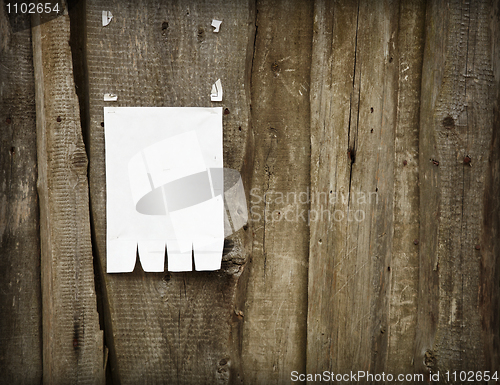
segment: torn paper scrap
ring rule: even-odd
[[[211,101],[222,101],[223,96],[223,92],[222,88],[221,81],[219,78],[212,86],[211,93]]]
[[[141,266],[145,272],[164,272],[166,252],[168,271],[220,270],[224,238],[223,162],[222,139],[222,108],[174,107],[104,107],[107,196],[107,273],[130,272],[135,268],[137,251]]]
[[[116,94],[107,93],[105,94],[104,95],[104,101],[117,101],[117,97],[118,98]]]
[[[219,31],[220,26],[222,22],[222,21],[214,19],[213,18],[211,26],[215,28],[213,31],[214,33],[218,33]]]
[[[102,26],[107,26],[111,21],[113,17],[112,13],[109,11],[102,11]]]

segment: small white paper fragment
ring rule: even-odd
[[[111,21],[113,17],[112,13],[109,11],[102,11],[102,26],[107,26]]]
[[[104,101],[117,101],[117,97],[118,98],[116,94],[107,93],[105,94],[104,95]]]
[[[221,81],[219,78],[212,86],[211,93],[211,101],[222,101],[223,96],[223,92],[222,88]]]
[[[143,271],[158,272],[164,271],[166,251],[168,271],[220,270],[223,250],[225,213],[223,195],[222,108],[174,107],[104,107],[107,198],[107,273],[131,272],[135,268],[137,251]]]
[[[213,31],[214,33],[218,33],[219,31],[220,26],[222,22],[222,21],[214,19],[213,18],[211,26],[215,28]]]

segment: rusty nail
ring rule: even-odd
[[[57,122],[61,122],[62,120],[60,116],[58,116],[56,120]]]
[[[429,160],[434,164],[432,165],[439,166],[439,161],[432,159]]]
[[[230,112],[228,108],[225,108],[224,111],[224,115],[229,115]]]
[[[404,166],[408,165],[407,164],[407,160],[404,160],[403,163]]]
[[[7,124],[11,124],[11,118],[7,118],[6,121]]]
[[[477,244],[476,246],[475,244],[475,249],[478,250],[482,249],[481,248],[479,244]]]
[[[419,244],[419,240],[417,239],[416,239],[412,242],[416,245],[418,245]]]
[[[467,154],[464,158],[464,164],[470,164],[471,161],[471,157],[468,155]]]

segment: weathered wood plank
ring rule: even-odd
[[[402,0],[399,5],[399,23],[397,36],[394,40],[396,45],[392,60],[396,60],[398,81],[397,120],[395,128],[394,165],[393,229],[392,258],[389,268],[391,273],[389,297],[388,334],[386,364],[382,369],[387,373],[399,373],[410,374],[414,372],[414,356],[417,314],[416,312],[418,289],[419,248],[413,243],[419,240],[419,219],[420,215],[419,194],[419,124],[421,77],[424,42],[425,1]]]
[[[0,335],[0,377],[2,382],[13,384],[25,384],[40,383],[42,376],[42,353],[40,261],[38,201],[36,189],[37,168],[36,163],[36,138],[33,65],[29,15],[6,15],[3,1],[0,1],[0,257]]]
[[[73,78],[71,50],[69,45],[70,31],[69,15],[65,14],[52,20],[33,27],[33,56],[34,60],[38,167],[38,191],[40,203],[41,264],[43,312],[43,382],[49,384],[104,383],[103,361],[103,337],[100,329],[96,303],[88,202],[87,159],[82,138],[78,101]]]
[[[252,4],[235,0],[221,1],[148,1],[140,3],[121,1],[89,1],[87,5],[87,49],[89,89],[89,118],[88,138],[90,153],[90,187],[95,247],[99,258],[106,322],[106,342],[110,350],[110,362],[115,383],[227,383],[241,378],[239,332],[242,318],[235,315],[235,305],[242,302],[242,293],[236,301],[236,289],[247,254],[243,230],[233,236],[234,250],[224,257],[222,270],[217,272],[169,273],[162,274],[144,273],[139,265],[132,274],[106,274],[106,219],[105,215],[106,195],[103,113],[103,94],[111,92],[118,94],[118,101],[112,106],[223,106],[227,111],[224,116],[224,166],[239,170],[252,168],[246,155],[250,123],[250,85],[249,81],[253,43],[254,20]],[[210,98],[211,85],[220,77],[225,95],[222,103],[211,103]],[[108,26],[102,28],[101,15],[102,10],[110,10],[115,17]],[[210,23],[215,18],[223,21],[219,33],[214,33]]]
[[[466,370],[498,370],[498,342],[499,324],[498,311],[499,277],[498,218],[499,168],[497,135],[498,129],[499,58],[498,45],[499,26],[497,1],[437,1],[430,3],[427,13],[421,108],[420,154],[421,214],[420,287],[418,301],[418,328],[415,366],[422,372],[457,369]]]
[[[304,371],[306,358],[307,268],[309,234],[307,221],[310,151],[309,81],[310,77],[313,2],[285,1],[257,1],[256,37],[252,76],[252,119],[255,144],[255,158],[252,183],[251,209],[253,244],[245,309],[245,320],[243,331],[244,382],[251,384],[289,383],[291,370]]]
[[[418,115],[420,74],[422,55],[422,28],[424,11],[422,2],[366,1],[317,1],[315,7],[311,104],[311,192],[315,198],[310,210],[317,212],[319,220],[311,223],[309,274],[307,371],[315,374],[329,369],[335,373],[363,370],[374,373],[411,371],[415,326],[415,319],[411,312],[416,303],[418,252],[413,242],[418,233],[418,142],[418,121],[410,120]]]

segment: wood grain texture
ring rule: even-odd
[[[38,203],[36,188],[37,167],[36,162],[36,137],[33,64],[29,16],[23,15],[15,16],[4,13],[4,3],[0,0],[0,257],[0,370],[0,382],[12,384],[29,384],[41,382],[42,370],[41,293],[40,278],[40,249]]]
[[[244,382],[250,384],[289,383],[291,370],[305,372],[307,295],[306,291],[309,232],[307,223],[310,149],[309,81],[311,61],[311,50],[313,3],[301,1],[257,1],[256,36],[252,75],[252,117],[255,145],[251,200],[251,217],[253,237],[252,260],[250,265],[244,315],[243,338]]]
[[[500,5],[498,0],[376,0],[272,0],[74,1],[71,31],[67,14],[33,28],[12,31],[0,0],[0,337],[0,383],[49,383],[104,383],[103,365],[110,367],[109,383],[243,384],[289,383],[291,370],[306,373],[365,371],[373,373],[422,373],[451,370],[498,370],[500,363],[500,200]],[[220,106],[224,107],[224,166],[241,171],[251,208],[249,226],[232,235],[220,272],[144,273],[139,263],[132,274],[106,274],[106,195],[103,106]],[[210,103],[210,88],[220,77],[225,95],[222,103]],[[109,26],[101,26],[101,11],[110,10],[114,16]],[[103,93],[117,93],[118,102],[105,104]],[[210,25],[213,18],[224,21],[216,35]],[[29,27],[29,20],[20,16],[14,22]]]
[[[366,1],[316,1],[311,84],[311,192],[315,198],[310,209],[319,213],[319,220],[311,223],[308,300],[308,344],[307,371],[315,374],[329,369],[335,373],[363,370],[373,373],[391,372],[411,373],[416,319],[414,315],[418,277],[418,249],[412,242],[418,235],[418,122],[424,10],[422,2]]]
[[[422,241],[420,253],[420,287],[418,301],[418,329],[415,362],[417,369],[423,372],[459,368],[466,370],[498,370],[498,242],[490,235],[498,229],[498,204],[493,204],[491,196],[498,193],[498,89],[499,85],[498,68],[498,2],[484,1],[465,2],[453,1],[432,2],[427,12],[426,33],[422,87],[420,149],[421,218],[420,229]],[[463,161],[468,154],[470,163]]]
[[[81,383],[98,384],[104,382],[103,359],[103,334],[99,327],[95,290],[88,201],[87,158],[82,138],[78,101],[75,91],[69,42],[70,31],[69,16],[65,14],[45,23],[36,22],[32,30],[35,77],[35,87],[38,164],[38,192],[40,199],[40,221],[43,322],[43,382],[49,384],[72,384]]]
[[[241,349],[238,339],[242,317],[236,316],[237,286],[248,254],[244,229],[232,236],[234,247],[223,259],[222,270],[215,272],[145,274],[139,264],[132,274],[106,274],[106,219],[105,214],[106,194],[103,114],[103,93],[118,94],[118,101],[112,106],[221,106],[228,110],[224,116],[224,166],[242,171],[244,182],[247,178],[244,170],[252,167],[246,154],[250,129],[250,69],[253,50],[254,13],[252,4],[240,1],[146,1],[138,5],[133,1],[88,1],[86,14],[89,97],[89,116],[88,139],[90,154],[90,188],[94,238],[102,282],[105,318],[106,343],[110,350],[110,361],[113,380],[117,383],[174,383],[181,384],[238,382],[241,377]],[[211,85],[220,77],[224,91],[223,103],[210,102]],[[108,26],[102,28],[101,15],[102,10],[110,10],[115,17]],[[212,33],[211,21],[215,18],[223,21],[219,33]]]
[[[421,208],[419,202],[419,125],[421,78],[424,42],[425,1],[401,1],[399,5],[399,23],[393,60],[398,60],[398,82],[397,119],[395,129],[394,161],[393,236],[391,264],[387,267],[391,271],[389,297],[388,334],[386,364],[383,368],[387,373],[413,373],[417,314],[416,312],[418,289],[419,247],[414,242],[419,240],[419,221]]]

